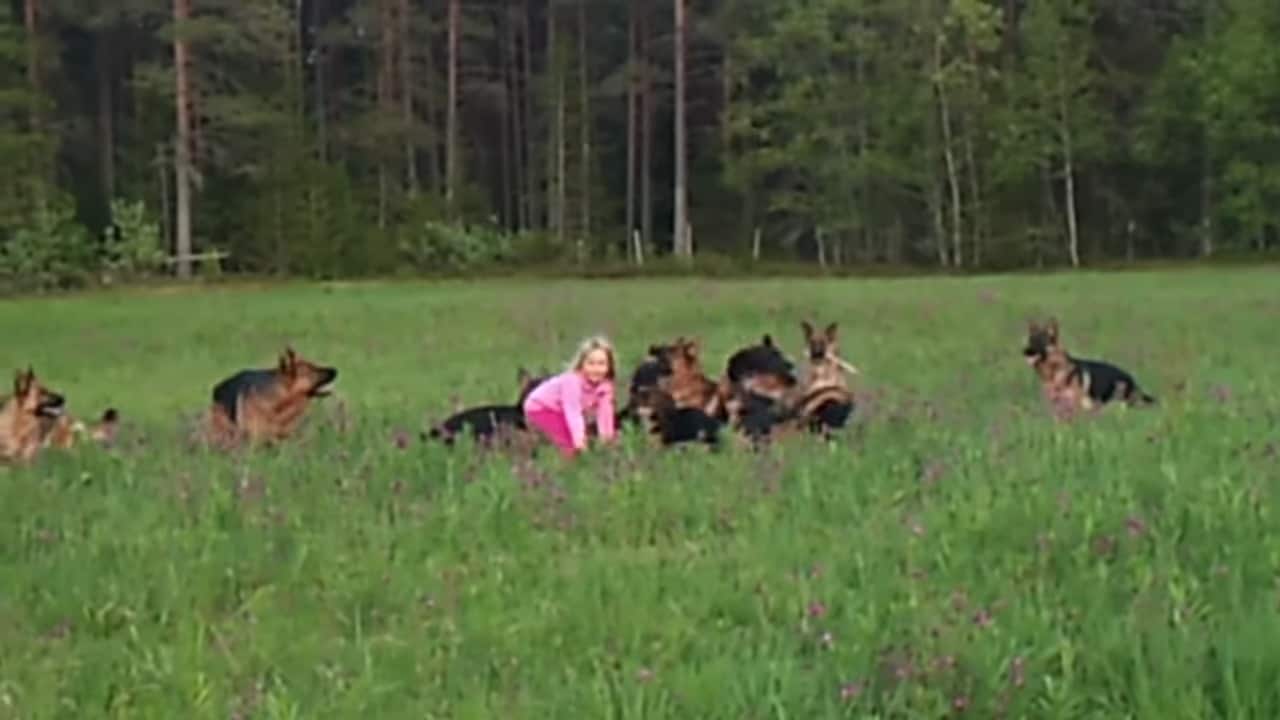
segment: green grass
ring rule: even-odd
[[[678,281],[385,284],[124,292],[0,303],[7,366],[31,364],[85,416],[115,404],[127,420],[125,444],[109,454],[91,447],[0,473],[0,718],[911,718],[944,716],[1058,718],[1280,718],[1278,467],[1280,273],[1264,270],[1002,278],[735,282]],[[863,370],[857,423],[834,449],[803,440],[760,454],[650,451],[634,440],[566,467],[549,454],[532,467],[421,444],[415,433],[453,405],[512,398],[518,365],[559,367],[583,335],[602,329],[616,338],[627,371],[647,344],[687,332],[702,337],[713,373],[731,351],[769,331],[798,355],[800,318],[841,322],[843,353]],[[338,384],[294,446],[230,459],[187,448],[186,431],[215,381],[241,367],[267,365],[287,340],[305,355],[341,368]],[[1125,365],[1162,401],[1153,411],[1113,411],[1072,424],[1051,422],[1019,354],[1027,317],[1057,312],[1069,349]]]

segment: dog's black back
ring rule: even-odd
[[[236,418],[239,398],[268,387],[279,381],[277,370],[249,369],[237,373],[215,385],[211,393],[213,402],[225,410],[228,418],[234,423]]]
[[[1103,361],[1069,357],[1074,366],[1073,375],[1080,375],[1079,379],[1086,384],[1088,396],[1096,403],[1103,404],[1118,400],[1129,403],[1154,403],[1156,399],[1141,389],[1131,374],[1113,364]]]
[[[456,436],[464,431],[468,431],[477,442],[488,442],[498,433],[503,430],[528,430],[523,410],[523,404],[536,387],[547,379],[548,375],[530,376],[522,370],[519,374],[521,389],[515,405],[497,404],[481,406],[466,409],[452,415],[426,433],[426,437],[443,441],[447,445],[453,445]]]
[[[503,428],[523,430],[528,428],[521,406],[501,405],[490,405],[470,408],[451,416],[428,433],[429,437],[441,440],[447,445],[452,445],[457,435],[469,430],[473,439],[479,442],[487,441]]]
[[[760,374],[769,374],[785,379],[792,385],[795,381],[795,367],[774,344],[771,336],[765,334],[760,344],[741,349],[732,355],[728,361],[726,374],[731,383],[738,384],[750,376]]]

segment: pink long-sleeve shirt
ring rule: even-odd
[[[611,440],[615,437],[614,394],[612,381],[607,379],[592,385],[577,370],[570,370],[541,382],[525,400],[523,408],[526,412],[553,411],[563,415],[575,448],[580,450],[586,447],[585,414],[595,409],[597,429],[601,440]]]

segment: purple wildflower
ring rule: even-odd
[[[840,693],[841,700],[845,702],[851,702],[857,700],[864,690],[864,684],[860,681],[846,682],[841,686]]]

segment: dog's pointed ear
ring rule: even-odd
[[[1038,320],[1034,319],[1027,319],[1027,331],[1030,336],[1038,332],[1042,329],[1040,324]]]
[[[1048,322],[1047,326],[1045,328],[1052,341],[1056,342],[1059,338],[1059,324],[1056,317],[1051,317]]]
[[[695,337],[684,339],[683,348],[685,356],[690,359],[697,359],[700,351],[700,345],[699,340]]]
[[[828,342],[834,342],[837,336],[838,326],[838,322],[832,322],[825,328],[824,334]]]
[[[516,376],[517,383],[522,386],[529,382],[532,378],[531,373],[524,367],[522,366],[518,368]]]
[[[806,341],[812,337],[814,333],[814,329],[811,323],[807,320],[803,320],[801,323],[801,327]]]
[[[22,396],[26,394],[30,387],[34,378],[32,370],[30,366],[25,370],[20,369],[15,372],[14,383],[14,396]]]
[[[278,368],[281,373],[286,374],[290,374],[296,367],[296,354],[291,346],[286,346],[280,355],[278,361]]]

